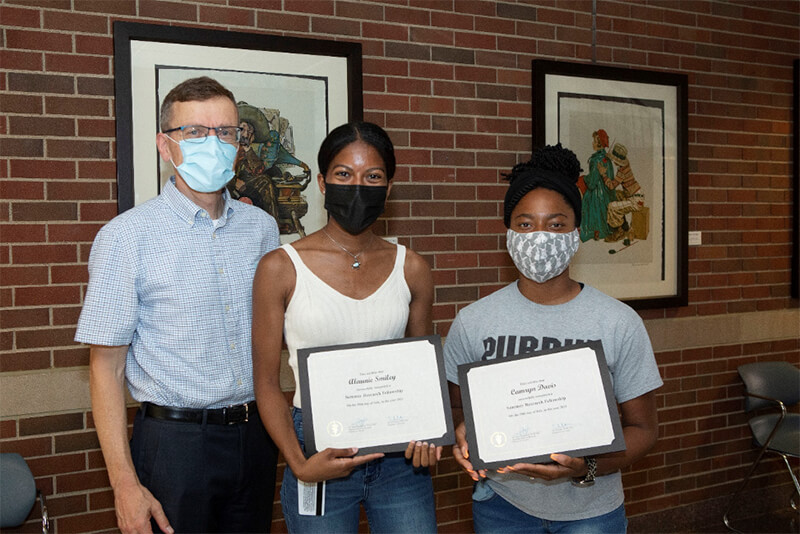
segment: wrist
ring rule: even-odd
[[[572,479],[572,484],[578,487],[587,487],[593,485],[596,477],[597,467],[597,463],[595,457],[591,456],[584,457],[587,471],[583,477],[576,477]]]

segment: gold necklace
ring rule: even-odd
[[[365,248],[355,254],[351,252],[331,236],[328,233],[323,227],[322,231],[328,238],[332,242],[342,250],[352,257],[354,261],[351,266],[355,270],[360,269],[361,263],[358,258],[366,249],[372,242],[372,238],[374,238],[374,233],[371,237]]]

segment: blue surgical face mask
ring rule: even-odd
[[[193,191],[207,193],[219,191],[234,177],[233,165],[237,150],[234,145],[220,141],[217,136],[209,135],[202,143],[188,142],[184,139],[178,143],[183,157],[183,162],[175,168],[186,183]],[[171,141],[176,142],[171,137],[167,136]]]

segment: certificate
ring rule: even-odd
[[[312,453],[329,448],[359,447],[359,453],[404,451],[411,440],[424,441],[438,445],[455,443],[440,337],[436,335],[423,337],[302,349],[297,350],[305,444],[307,452]]]
[[[476,469],[493,469],[521,462],[530,463],[550,462],[550,453],[562,453],[576,457],[625,450],[625,445],[618,410],[601,342],[593,341],[559,349],[506,358],[459,365],[458,370],[471,462]]]

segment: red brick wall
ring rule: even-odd
[[[591,1],[494,2],[466,0],[389,0],[382,2],[299,0],[160,1],[154,0],[6,0],[0,7],[2,25],[0,61],[0,377],[86,367],[89,351],[71,341],[87,279],[85,265],[94,235],[116,212],[112,23],[115,19],[362,42],[365,117],[386,127],[396,143],[400,165],[387,216],[387,231],[430,259],[437,287],[434,315],[438,332],[444,334],[458,309],[513,279],[514,272],[504,248],[500,201],[505,190],[499,174],[530,155],[531,144],[531,59],[542,58],[587,62],[592,58]],[[615,1],[597,0],[597,63],[686,73],[689,80],[690,229],[703,231],[703,246],[690,248],[688,307],[650,310],[641,315],[653,320],[793,309],[799,304],[789,298],[791,247],[791,61],[800,54],[800,1]],[[629,516],[703,504],[730,493],[752,458],[735,367],[756,359],[784,359],[800,364],[800,344],[794,339],[684,349],[656,354],[666,383],[659,395],[661,439],[655,451],[624,474]],[[58,533],[113,528],[113,500],[88,411],[36,413],[32,415],[7,416],[0,423],[0,450],[22,452],[49,500]],[[441,530],[469,531],[469,479],[457,472],[449,456],[440,466],[435,481]],[[758,480],[762,486],[776,483],[775,463]]]

